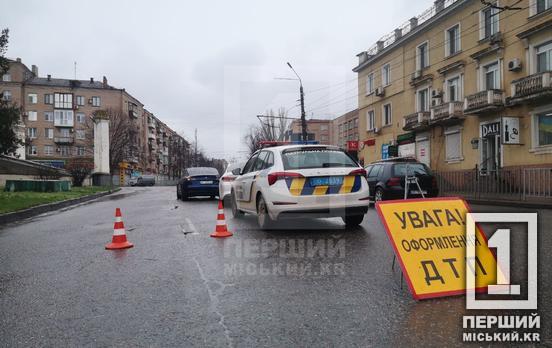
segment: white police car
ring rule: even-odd
[[[364,169],[344,151],[334,146],[310,145],[287,145],[261,149],[252,155],[241,170],[239,176],[232,182],[231,195],[233,217],[239,217],[244,213],[257,214],[260,227],[264,229],[270,227],[271,222],[281,217],[341,217],[347,226],[356,226],[361,223],[369,205],[369,190]]]

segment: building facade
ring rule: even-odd
[[[176,170],[169,154],[169,145],[171,141],[184,144],[185,140],[145,109],[143,104],[126,91],[109,85],[105,76],[102,81],[88,80],[75,80],[54,78],[49,75],[39,78],[38,69],[34,64],[30,70],[19,58],[11,62],[8,72],[2,76],[0,83],[0,92],[3,98],[22,108],[22,135],[24,134],[25,146],[19,157],[62,168],[71,157],[93,157],[93,117],[96,112],[103,111],[121,122],[113,122],[115,129],[119,123],[131,131],[123,150],[119,163],[121,171],[127,174],[138,173],[159,174],[168,176]],[[158,127],[151,129],[152,118]],[[151,134],[155,135],[152,143]]]
[[[306,119],[307,127],[307,133],[309,141],[317,141],[321,144],[329,145],[332,141],[332,120],[316,119]],[[300,119],[291,122],[285,136],[285,141],[298,141],[302,140],[302,124]]]
[[[359,117],[358,108],[332,120],[332,131],[331,144],[338,146],[346,150],[348,141],[359,141]]]
[[[434,169],[441,171],[467,170],[477,168],[482,174],[502,169],[531,166],[548,167],[552,164],[552,2],[540,0],[498,0],[489,7],[476,0],[437,0],[432,8],[413,18],[390,34],[384,37],[368,50],[360,53],[358,65],[352,70],[358,74],[359,106],[359,136],[362,149],[358,155],[366,163],[393,156],[414,156]]]

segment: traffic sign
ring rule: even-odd
[[[467,239],[466,234],[466,215],[469,211],[469,207],[465,201],[459,198],[433,198],[429,199],[415,199],[395,201],[378,202],[376,207],[398,259],[412,295],[415,300],[455,295],[466,294],[466,265],[471,273],[475,273],[476,279],[475,283],[476,291],[481,291],[491,284],[496,284],[497,274],[496,258],[489,248],[486,237],[477,226],[474,239]],[[466,259],[466,245],[475,245],[476,252],[474,258]]]

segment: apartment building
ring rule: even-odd
[[[307,133],[309,141],[317,141],[321,144],[327,145],[331,144],[332,138],[332,120],[318,119],[306,119],[307,127]],[[302,124],[300,119],[291,122],[285,136],[285,141],[298,141],[302,140]]]
[[[22,108],[22,131],[25,141],[25,147],[20,157],[58,167],[64,167],[68,159],[76,156],[93,158],[93,130],[92,117],[96,111],[108,111],[111,115],[125,120],[125,125],[133,130],[129,143],[125,145],[123,158],[119,164],[121,169],[129,175],[134,172],[139,173],[164,174],[169,175],[172,164],[168,152],[168,144],[173,136],[178,144],[185,141],[156,117],[154,122],[160,126],[155,129],[156,151],[153,166],[150,158],[153,154],[150,150],[150,113],[144,109],[144,105],[125,90],[111,86],[105,77],[101,81],[89,80],[78,80],[54,78],[50,75],[41,78],[35,65],[30,69],[18,58],[11,61],[8,72],[2,76],[0,83],[0,92],[3,98]]]
[[[347,149],[347,145],[349,141],[359,141],[359,117],[358,108],[347,113],[332,120],[332,131],[331,144],[338,146],[344,149]]]
[[[414,156],[438,171],[451,171],[477,168],[483,174],[504,168],[552,166],[552,0],[498,0],[488,6],[477,0],[437,0],[432,7],[419,16],[414,17],[358,55],[359,64],[352,70],[358,74],[359,106],[359,138],[364,145],[358,156],[367,163],[392,156]]]

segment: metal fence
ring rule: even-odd
[[[518,168],[514,169],[502,169],[495,171],[481,171],[477,169],[443,172],[436,172],[439,188],[441,195],[459,195],[464,197],[473,199],[539,201],[545,201],[552,202],[552,168]]]

